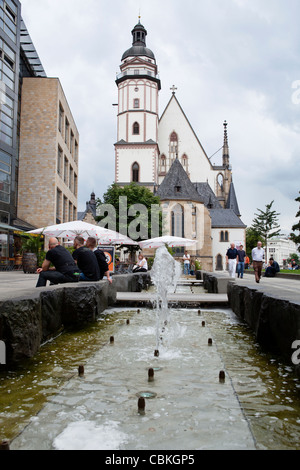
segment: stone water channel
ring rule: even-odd
[[[199,313],[197,309],[172,309],[170,323],[163,334],[159,357],[155,358],[153,352],[156,346],[155,309],[129,309],[111,308],[104,313],[97,323],[79,331],[67,331],[45,345],[34,358],[20,365],[18,369],[0,373],[1,412],[0,417],[0,439],[10,439],[12,450],[49,449],[166,450],[229,449],[300,450],[300,383],[290,367],[282,363],[279,359],[261,351],[249,329],[239,321],[230,309],[204,309]],[[138,397],[145,392],[151,397],[146,399],[145,414],[140,414],[137,407]],[[178,285],[177,292],[190,292],[191,287]],[[78,377],[78,365],[84,365],[84,377]],[[150,367],[154,370],[154,380],[149,382],[148,373]],[[220,384],[219,373],[222,369],[225,373],[225,382]],[[203,287],[193,286],[193,293],[203,293]]]

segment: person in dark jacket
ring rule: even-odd
[[[92,282],[96,282],[100,280],[100,271],[97,260],[95,255],[88,247],[84,246],[84,240],[81,236],[77,236],[74,241],[74,246],[75,250],[72,255],[80,270],[81,271],[80,276],[80,281]]]
[[[272,258],[271,257],[269,261],[269,265],[266,269],[264,277],[275,277],[276,275],[276,273],[280,272],[280,268],[277,262]]]
[[[109,267],[106,258],[105,254],[102,250],[97,248],[97,241],[94,237],[89,237],[86,242],[86,247],[93,251],[97,259],[100,272],[100,280],[102,280],[104,276],[105,275],[110,283],[112,283],[112,279],[110,276]]]

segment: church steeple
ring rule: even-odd
[[[132,31],[133,41],[132,45],[135,46],[142,46],[146,47],[146,41],[147,31],[144,27],[140,22],[140,18],[139,16],[139,21]]]
[[[224,121],[224,136],[223,155],[223,165],[225,168],[229,168],[229,161],[230,159],[229,154],[228,135],[227,127],[228,125],[227,121]]]

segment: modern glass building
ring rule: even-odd
[[[20,117],[22,81],[24,77],[47,77],[21,16],[21,3],[17,0],[0,0],[0,257],[5,258],[12,256],[12,240],[13,234],[12,229],[29,229],[26,223],[17,219],[17,205],[19,157]]]

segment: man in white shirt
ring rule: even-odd
[[[260,282],[262,269],[265,256],[265,252],[263,248],[262,247],[262,242],[259,241],[257,244],[257,247],[252,250],[252,256],[253,266],[255,273],[255,279],[258,284]]]

